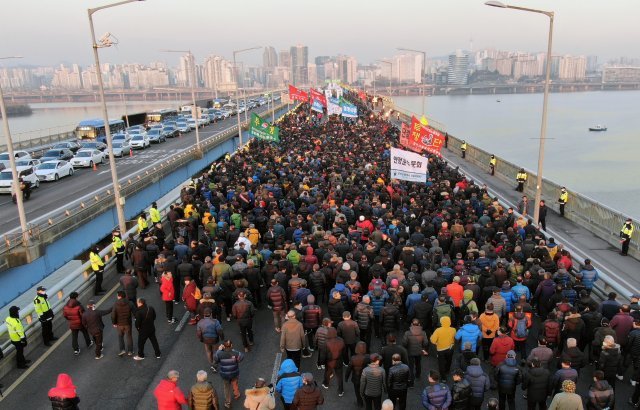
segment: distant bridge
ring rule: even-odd
[[[482,84],[463,86],[420,84],[388,87],[378,86],[376,92],[382,94],[390,94],[394,96],[422,95],[424,89],[427,95],[464,95],[509,94],[532,93],[542,93],[544,90],[544,83],[526,84],[522,84]],[[617,84],[607,83],[550,83],[550,92],[572,92],[595,91],[609,91],[640,90],[640,83],[621,83]],[[371,92],[371,88],[367,91]]]

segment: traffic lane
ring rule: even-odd
[[[41,183],[39,188],[33,191],[31,199],[25,202],[25,211],[28,222],[57,209],[63,210],[64,206],[102,187],[106,188],[112,183],[108,164],[97,166],[97,171],[86,169],[78,169],[74,175],[51,183]],[[133,157],[117,158],[116,162],[120,180],[126,180],[142,168],[154,162],[168,159],[183,150],[195,146],[195,130],[178,138],[168,139],[166,143],[155,144],[144,150],[134,150]],[[9,195],[2,195],[0,199],[0,215],[5,233],[19,226],[19,220],[13,204]],[[231,117],[225,120],[201,129],[200,134],[201,141],[217,133],[237,126],[237,117]],[[258,113],[265,111],[266,105],[253,110]]]
[[[208,372],[208,379],[213,385],[219,397],[219,407],[223,408],[224,398],[223,382],[219,375],[212,372],[208,363],[202,343],[196,338],[195,327],[187,325],[173,346],[171,351],[157,373],[148,378],[149,386],[135,408],[143,410],[156,408],[157,404],[153,392],[158,383],[165,378],[169,370],[178,370],[180,374],[179,385],[184,394],[188,395],[191,386],[196,383],[196,374],[200,369]],[[256,317],[253,325],[255,341],[252,352],[244,353],[238,326],[236,321],[227,322],[224,318],[222,323],[225,337],[233,342],[234,348],[245,355],[244,359],[240,364],[239,386],[242,397],[232,408],[241,410],[244,399],[244,390],[253,386],[258,377],[264,378],[268,384],[272,376],[275,358],[279,348],[279,337],[275,338],[275,332],[272,325],[272,316],[270,311],[260,310]]]
[[[111,326],[111,319],[108,314],[102,318],[105,325],[103,359],[95,360],[94,348],[87,348],[82,336],[78,336],[81,352],[79,356],[73,355],[70,335],[12,392],[1,401],[0,408],[12,408],[39,409],[50,408],[47,392],[49,388],[54,387],[59,373],[68,373],[74,381],[81,401],[80,407],[92,409],[132,409],[148,387],[150,376],[156,374],[164,359],[156,359],[150,341],[145,347],[145,360],[137,362],[130,356],[118,357],[119,348],[116,330]],[[176,324],[167,324],[164,312],[164,303],[160,300],[158,286],[153,282],[146,290],[138,290],[138,297],[145,297],[147,301],[156,311],[156,333],[163,357],[170,352],[177,339]],[[6,388],[22,374],[23,370],[14,370],[1,381]],[[28,347],[26,357],[34,362],[46,351],[42,346],[33,351]],[[109,309],[117,299],[114,292],[98,309]],[[181,304],[174,306],[174,315],[180,319],[185,311]],[[137,354],[137,331],[133,330],[134,354]],[[67,331],[66,325],[60,329],[56,329],[54,334],[59,337]],[[110,277],[110,284],[115,286],[117,274]],[[83,300],[85,306],[88,300]]]

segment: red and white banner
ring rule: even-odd
[[[445,138],[442,133],[428,126],[422,125],[418,119],[414,116],[412,116],[412,120],[407,148],[408,148],[415,152],[421,153],[424,151],[441,156],[440,150],[444,144]]]
[[[406,148],[410,148],[409,145],[410,126],[407,124],[403,122],[401,125],[401,130],[399,138],[399,144],[404,147]]]
[[[310,90],[311,101],[315,100],[319,102],[325,107],[327,106],[327,102],[326,97],[323,93],[312,88]]]
[[[364,101],[368,100],[367,99],[367,95],[364,91],[360,90],[359,89],[358,94],[359,98]]]
[[[307,93],[291,85],[289,85],[289,97],[291,100],[295,100],[303,102],[308,102],[309,98]]]

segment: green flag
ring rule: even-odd
[[[280,142],[279,137],[279,127],[271,125],[266,121],[256,114],[252,113],[250,129],[250,134],[256,138],[272,142]]]

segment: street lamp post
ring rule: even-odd
[[[536,13],[546,15],[549,19],[549,25],[547,51],[545,78],[543,105],[539,143],[538,161],[534,210],[534,221],[538,224],[539,218],[540,204],[542,193],[542,186],[544,155],[547,124],[547,112],[549,91],[551,64],[554,12],[552,11],[546,11],[504,4],[498,1],[488,1],[484,3],[489,6],[501,8],[506,8]]]
[[[192,100],[193,108],[192,113],[192,117],[195,121],[196,141],[196,148],[198,152],[201,152],[200,138],[199,131],[199,119],[197,108],[195,94],[195,84],[196,80],[195,69],[195,59],[193,55],[190,50],[161,50],[165,52],[178,53],[187,53],[189,57],[191,69],[189,74],[190,78],[190,84]]]
[[[412,52],[417,53],[421,53],[423,56],[423,62],[421,72],[421,83],[422,105],[422,115],[425,116],[426,97],[426,93],[424,89],[425,74],[426,66],[426,52],[424,51],[406,48],[398,47],[397,50]]]
[[[23,245],[27,246],[29,239],[29,234],[24,207],[23,196],[21,194],[13,147],[13,143],[9,125],[8,117],[6,109],[2,88],[0,85],[0,111],[3,121],[4,132],[7,140],[7,149],[9,156],[9,162],[12,173],[12,180],[13,192],[15,193],[22,238]],[[0,60],[11,59],[16,59],[23,58],[20,56],[9,56],[7,57],[0,57]]]
[[[242,49],[233,51],[233,64],[235,72],[237,73],[236,55],[244,52],[259,49],[262,47],[252,47],[250,48]],[[242,147],[243,143],[242,138],[242,132],[241,125],[240,114],[238,111],[237,116],[237,122],[239,142],[239,147]],[[237,110],[240,106],[240,93],[238,87],[238,82],[236,77],[236,98]],[[246,111],[246,104],[245,109]]]
[[[101,39],[100,45],[96,41],[95,32],[92,15],[97,11],[143,0],[126,0],[103,6],[92,8],[87,10],[92,42],[92,46],[96,69],[96,73],[102,105],[102,111],[105,128],[105,135],[109,157],[109,161],[113,186],[115,204],[119,228],[123,235],[127,231],[126,226],[126,221],[124,213],[124,199],[121,195],[114,154],[112,145],[108,114],[100,63],[99,59],[98,48],[108,47],[112,45],[108,37]]]

